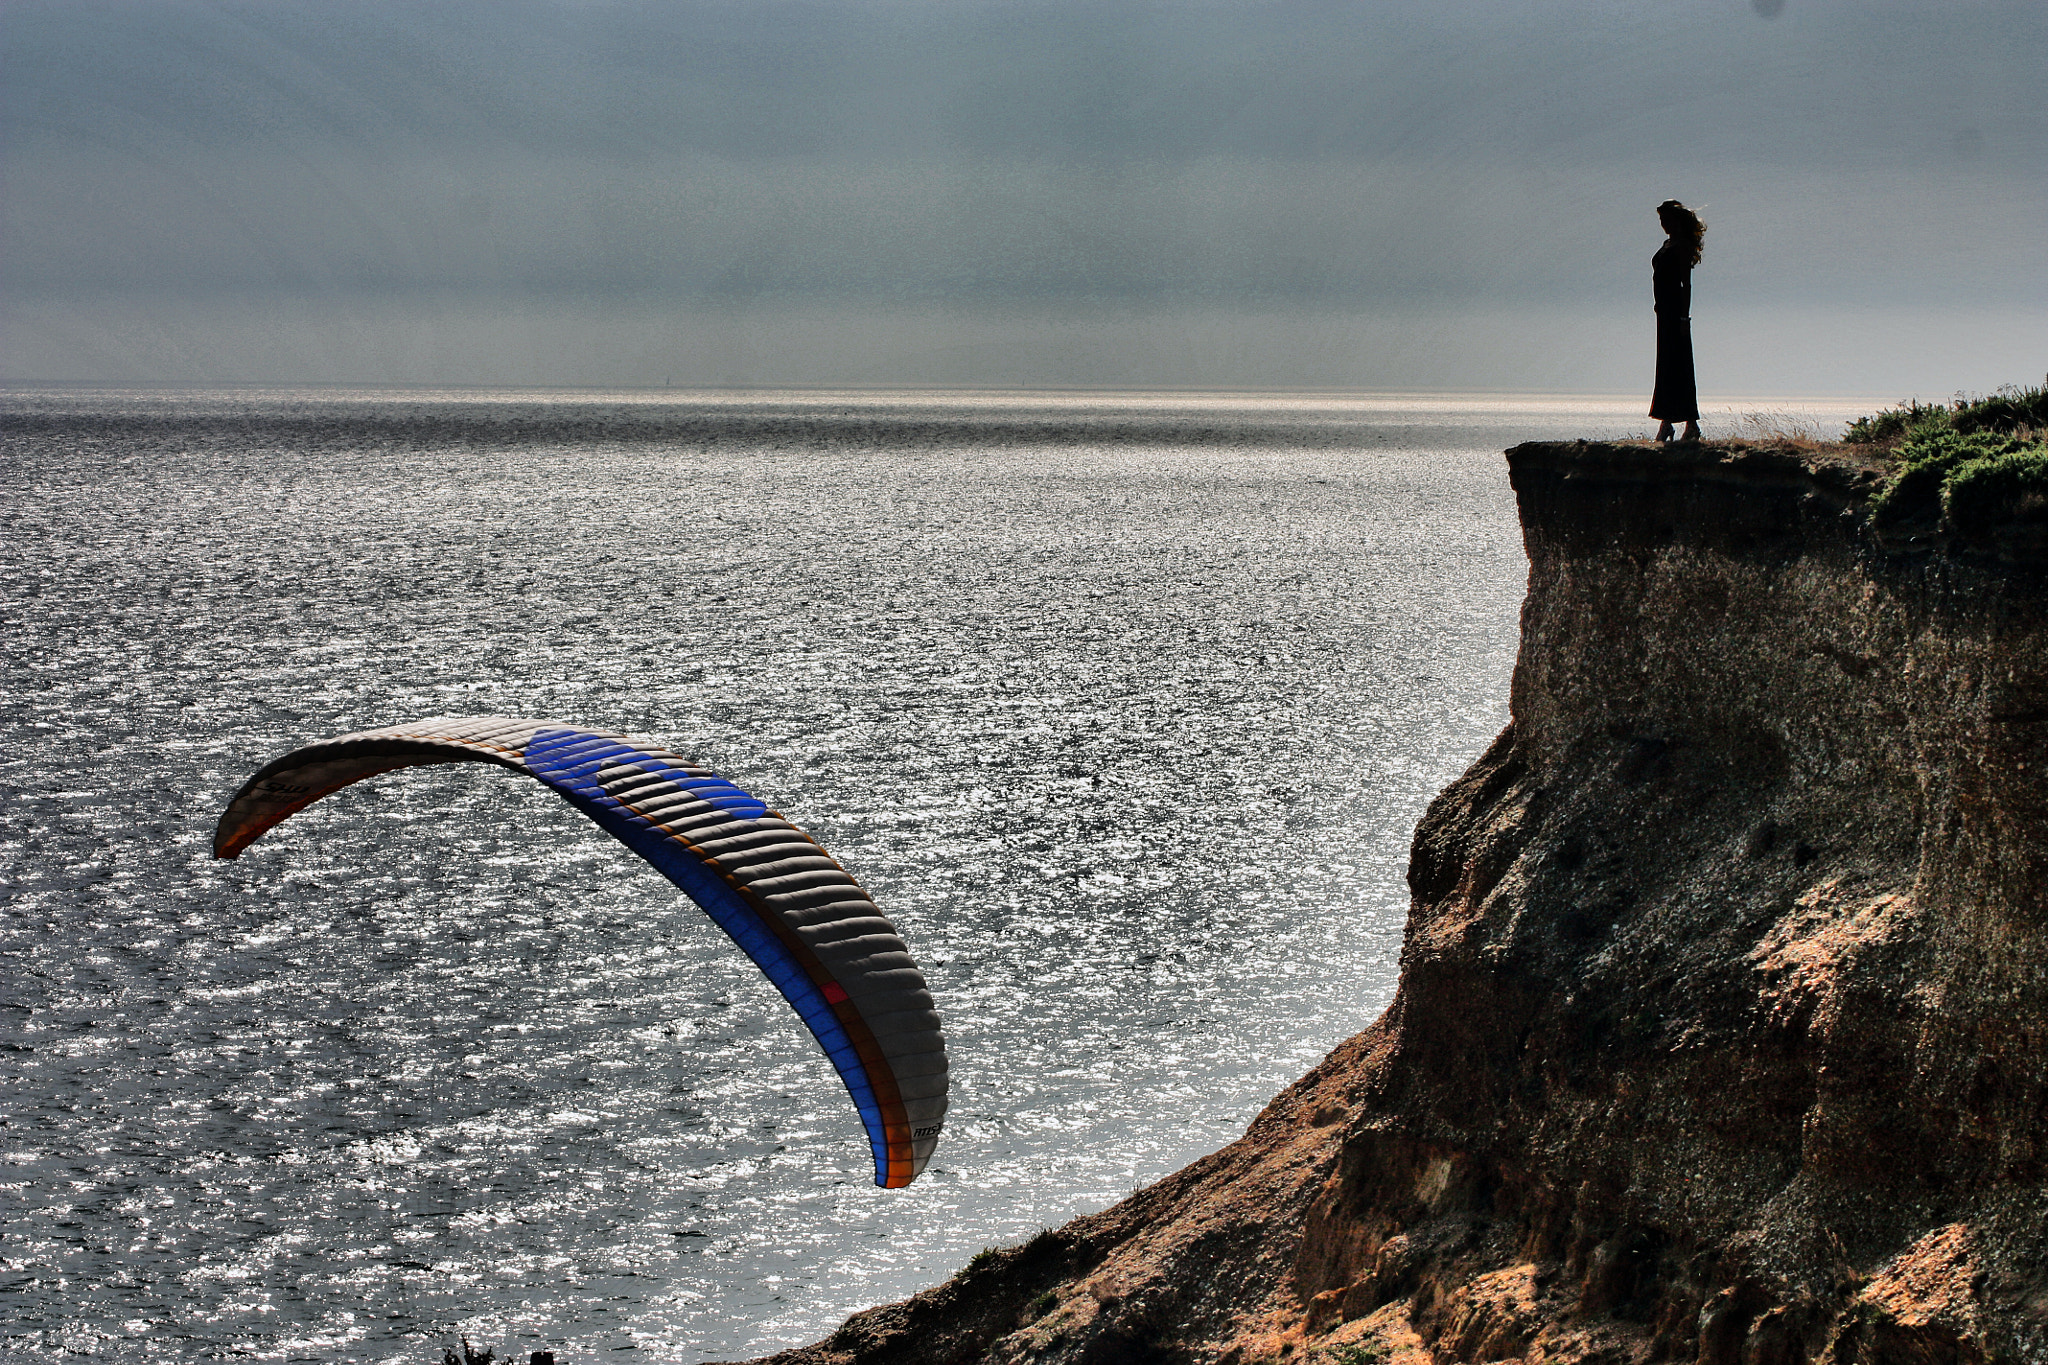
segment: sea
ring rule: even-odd
[[[822,1337],[848,1314],[940,1282],[978,1253],[1100,1208],[1235,1138],[1274,1093],[1382,1011],[1395,985],[1415,821],[1503,726],[1525,564],[1501,450],[1519,440],[1644,434],[1640,400],[1451,395],[12,389],[0,393],[0,677],[0,1355],[10,1360],[403,1362],[430,1365],[462,1338],[504,1360],[693,1362],[745,1358]],[[920,963],[941,1011],[954,1069],[948,1129],[928,1171],[908,1190],[878,1190],[859,1120],[820,1051],[765,980],[676,889],[535,782],[472,764],[398,772],[327,797],[229,863],[209,855],[227,796],[263,762],[317,738],[434,715],[535,716],[644,736],[716,769],[808,829],[868,887]]]

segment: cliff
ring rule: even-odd
[[[1372,1361],[2048,1362],[2048,553],[2048,509],[2024,508],[1968,545],[1881,542],[1866,512],[1883,472],[1868,458],[1777,450],[1544,444],[1508,452],[1531,567],[1508,729],[1436,802],[1416,831],[1401,985],[1385,1015],[1275,1100],[1238,1142],[1106,1211],[977,1262],[945,1286],[854,1318],[823,1344],[773,1358],[779,1363]]]

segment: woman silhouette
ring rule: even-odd
[[[1653,287],[1657,324],[1655,384],[1649,415],[1661,420],[1656,440],[1667,443],[1673,439],[1675,422],[1685,421],[1684,441],[1700,441],[1698,402],[1689,321],[1691,269],[1701,258],[1705,225],[1701,217],[1675,199],[1659,204],[1657,212],[1668,239],[1653,256]]]

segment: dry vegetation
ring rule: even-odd
[[[1729,439],[1748,445],[1787,446],[1803,450],[1812,450],[1839,443],[1839,438],[1831,433],[1832,425],[1809,415],[1786,410],[1758,410],[1742,413],[1734,418]]]

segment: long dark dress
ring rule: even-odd
[[[1690,245],[1669,239],[1653,256],[1653,286],[1657,323],[1655,386],[1648,416],[1672,423],[1697,421],[1699,414],[1693,354],[1689,323],[1691,255]]]

